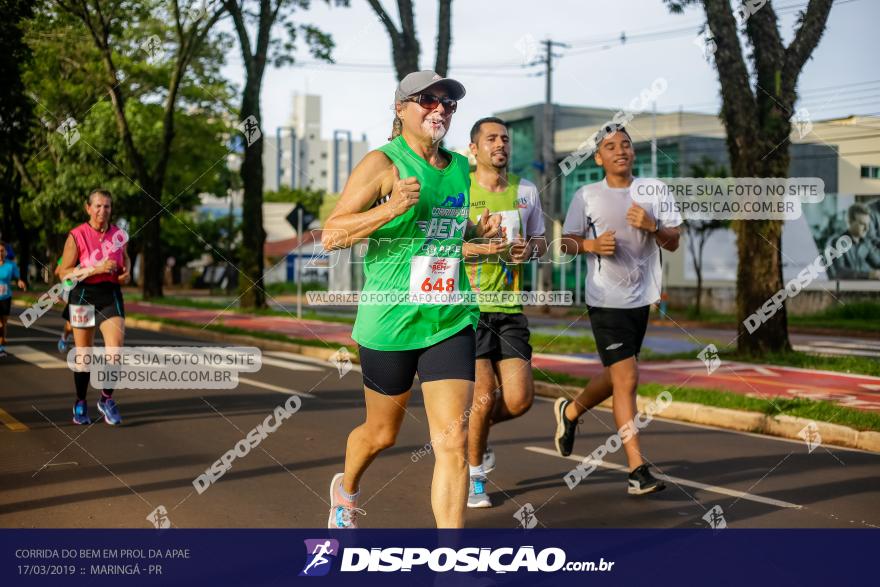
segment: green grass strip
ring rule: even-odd
[[[671,392],[675,400],[715,407],[762,413],[770,416],[785,415],[847,426],[859,430],[880,431],[880,414],[862,411],[844,407],[825,401],[818,401],[799,398],[776,398],[771,401],[716,389],[689,387],[680,387]],[[590,380],[552,371],[542,371],[534,370],[534,379],[550,383],[582,387]],[[670,390],[670,386],[653,383],[638,385],[638,395],[652,398],[658,396],[663,390]]]

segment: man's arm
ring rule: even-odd
[[[658,246],[669,251],[674,252],[678,248],[680,240],[680,232],[678,226],[672,227],[665,227],[642,207],[633,202],[627,212],[626,218],[629,225],[649,233],[653,235]]]
[[[614,254],[616,247],[615,231],[611,230],[605,232],[596,239],[588,239],[572,234],[564,234],[561,240],[561,250],[563,254],[567,254],[590,253],[602,256],[610,256]]]
[[[669,251],[673,252],[678,249],[680,242],[680,227],[662,227],[654,233],[655,240],[660,247]]]
[[[462,248],[462,254],[465,259],[470,262],[489,260],[496,260],[491,258],[501,254],[507,250],[509,244],[503,242],[503,239],[477,239],[474,241],[464,241]]]

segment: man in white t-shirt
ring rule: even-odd
[[[587,254],[586,294],[591,326],[604,369],[601,375],[594,377],[574,400],[561,398],[554,404],[557,427],[555,442],[558,452],[565,457],[571,454],[577,422],[583,413],[613,395],[613,413],[618,430],[637,415],[638,356],[647,328],[650,305],[659,301],[661,290],[661,249],[672,251],[678,249],[682,219],[664,185],[657,180],[634,179],[632,172],[635,154],[630,137],[624,127],[618,127],[599,142],[595,156],[595,162],[605,170],[604,181],[583,186],[575,193],[563,226],[563,251],[569,254]],[[641,455],[638,436],[632,433],[623,443],[629,465],[628,492],[637,496],[664,489],[663,482],[653,477]]]

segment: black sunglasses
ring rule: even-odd
[[[423,108],[430,111],[436,109],[439,104],[443,105],[445,111],[449,113],[454,113],[457,108],[457,101],[447,97],[440,97],[430,94],[423,93],[408,97],[405,101],[410,101],[418,103]]]

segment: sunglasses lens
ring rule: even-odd
[[[442,98],[428,94],[419,94],[416,100],[420,106],[428,110],[435,110],[441,102],[444,106],[444,110],[450,113],[454,113],[457,108],[457,101],[446,97]]]
[[[440,102],[439,98],[435,96],[427,94],[421,94],[418,98],[418,102],[420,106],[427,109],[432,110],[436,108]]]

